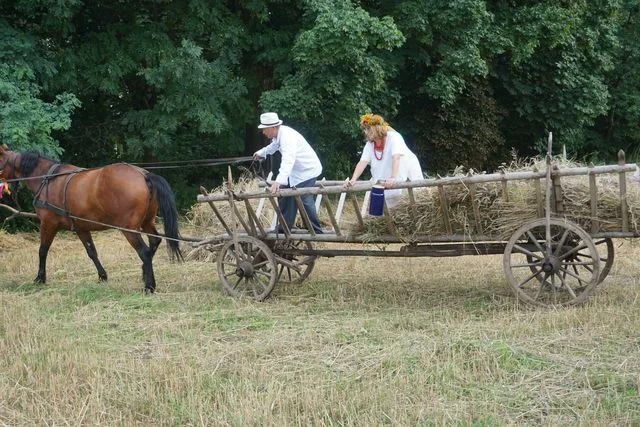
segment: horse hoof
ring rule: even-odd
[[[44,278],[38,277],[34,279],[34,283],[37,284],[44,284],[46,283],[46,279]]]
[[[108,278],[107,280],[107,275],[100,275],[99,277],[99,281],[102,282],[107,282]]]
[[[144,291],[145,294],[148,295],[152,295],[155,291],[155,289],[151,288],[145,288]]]

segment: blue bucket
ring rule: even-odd
[[[374,216],[379,216],[383,215],[384,209],[384,186],[380,185],[373,185],[370,195],[369,215]]]

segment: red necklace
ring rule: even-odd
[[[377,148],[375,142],[374,145],[374,154],[375,158],[379,161],[382,160],[384,152],[384,141],[381,145],[381,149],[379,150]],[[378,157],[378,151],[380,154]]]

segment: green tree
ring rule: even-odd
[[[49,59],[50,49],[46,42],[38,39],[27,32],[17,30],[8,24],[7,20],[0,17],[0,142],[5,143],[15,150],[38,150],[56,158],[62,153],[62,149],[53,135],[56,131],[67,130],[71,125],[70,113],[81,104],[76,96],[64,91],[56,95],[50,95],[49,100],[42,96],[43,80],[54,78],[57,70],[56,64]]]
[[[401,45],[404,38],[390,17],[375,18],[351,1],[341,0],[312,0],[304,2],[303,25],[291,48],[292,72],[284,76],[278,88],[263,92],[261,103],[263,109],[280,111],[281,115],[297,125],[319,150],[330,176],[347,176],[350,172],[362,143],[358,126],[359,115],[371,111],[385,111],[394,112],[399,101],[398,93],[387,84],[397,71],[393,63],[386,60],[388,52]]]
[[[195,0],[109,0],[98,2],[75,0],[21,0],[0,3],[0,137],[20,149],[33,148],[86,167],[118,161],[164,161],[227,157],[252,154],[263,142],[256,126],[258,114],[273,109],[317,146],[328,178],[345,177],[350,173],[363,143],[357,124],[359,115],[369,112],[381,113],[406,139],[430,173],[444,173],[459,165],[488,169],[502,162],[512,146],[523,156],[539,153],[548,131],[553,131],[557,148],[564,143],[574,156],[610,159],[619,147],[634,152],[640,141],[638,15],[637,0],[482,1],[478,0],[253,0],[248,2]],[[158,172],[169,178],[183,206],[192,204],[199,185],[217,185],[226,170],[186,167]]]
[[[73,119],[78,125],[63,140],[90,163],[118,158],[143,161],[163,160],[162,154],[183,158],[186,153],[176,152],[174,146],[191,147],[192,154],[214,157],[235,153],[242,148],[242,136],[231,137],[230,132],[242,129],[232,118],[246,118],[248,105],[243,100],[246,90],[240,77],[234,75],[232,67],[238,53],[221,45],[213,28],[220,28],[220,20],[225,23],[224,29],[232,31],[238,24],[225,8],[214,10],[201,1],[151,2],[120,1],[91,3],[72,17],[77,30],[72,37],[61,37],[58,59],[62,65],[61,76],[56,83],[70,89],[82,99],[87,99],[85,106]],[[83,148],[89,140],[96,143],[90,150]],[[211,142],[220,139],[224,143],[217,144]]]
[[[459,165],[481,169],[490,164],[501,150],[503,142],[501,127],[502,114],[500,105],[493,99],[493,93],[488,80],[488,75],[492,58],[500,51],[500,45],[494,41],[490,42],[492,17],[486,8],[484,2],[471,0],[429,2],[419,1],[405,1],[394,4],[390,10],[383,13],[391,13],[396,17],[399,28],[407,38],[407,42],[393,54],[401,69],[392,82],[402,96],[396,120],[398,129],[403,132],[408,143],[418,154],[427,173],[445,173]]]
[[[617,25],[617,1],[590,2],[578,0],[574,1],[545,1],[517,3],[499,1],[493,11],[496,21],[494,38],[499,38],[504,41],[504,53],[496,58],[493,74],[496,78],[493,83],[501,103],[509,113],[504,130],[506,138],[524,155],[536,154],[545,149],[546,134],[553,130],[555,148],[565,144],[572,153],[582,153],[585,141],[584,131],[594,124],[596,118],[607,111],[609,96],[606,80],[607,74],[614,66],[612,54],[617,45],[616,31]]]
[[[635,0],[628,0],[621,3],[613,16],[618,24],[616,37],[617,41],[616,47],[613,51],[613,61],[614,67],[607,75],[605,82],[610,94],[609,108],[607,112],[599,117],[595,126],[591,127],[585,136],[585,144],[582,150],[587,153],[596,153],[598,157],[614,162],[619,149],[625,150],[629,158],[637,162],[640,157],[640,43],[638,39],[640,32],[640,3]]]

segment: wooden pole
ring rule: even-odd
[[[619,172],[619,178],[620,200],[622,220],[622,231],[625,232],[629,231],[628,205],[627,203],[626,180],[626,174],[623,172]],[[625,154],[623,150],[618,151],[618,166],[625,166]]]

